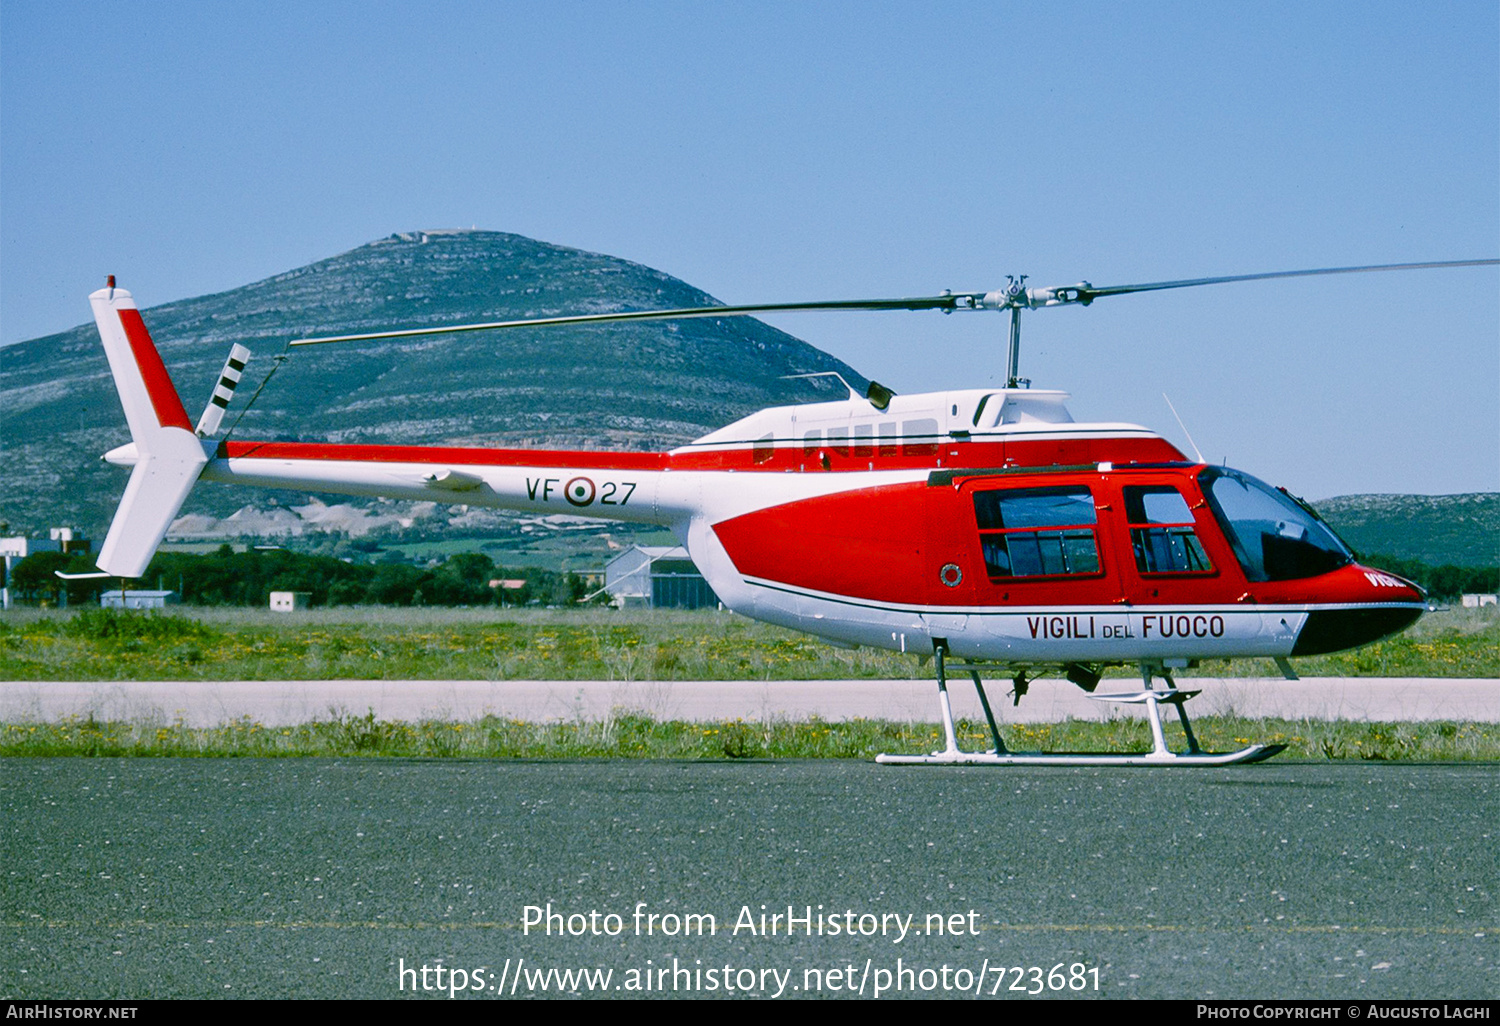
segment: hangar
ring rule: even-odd
[[[641,605],[653,608],[678,608],[683,609],[718,608],[719,600],[682,546],[648,546],[634,545],[609,561],[605,569],[605,589],[616,605]]]

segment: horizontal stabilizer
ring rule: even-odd
[[[172,429],[156,440],[157,451],[135,464],[124,495],[96,561],[99,568],[114,576],[140,577],[209,459],[195,435],[180,429]]]

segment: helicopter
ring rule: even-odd
[[[204,413],[193,425],[130,293],[109,283],[89,297],[133,440],[103,456],[132,473],[91,576],[140,577],[193,486],[202,481],[571,514],[672,529],[725,607],[739,614],[808,633],[841,647],[869,646],[913,654],[933,664],[945,747],[929,754],[877,756],[885,764],[1218,766],[1263,761],[1285,747],[1256,743],[1234,752],[1210,753],[1199,746],[1183,703],[1200,692],[1178,688],[1173,673],[1207,658],[1264,657],[1295,680],[1289,659],[1358,647],[1401,631],[1423,615],[1427,597],[1413,582],[1358,562],[1350,549],[1307,503],[1242,471],[1190,457],[1156,432],[1134,424],[1075,422],[1063,391],[1034,389],[1018,374],[1021,313],[1130,293],[1289,277],[1500,264],[1500,259],[1314,269],[1100,287],[1087,283],[1036,289],[1014,275],[1002,289],[909,298],[703,307],[587,314],[297,339],[286,348],[478,331],[803,311],[986,310],[1011,313],[1006,386],[902,395],[874,382],[843,400],[764,409],[671,451],[647,453],[283,442],[214,438],[250,354],[234,346]],[[1012,752],[1005,744],[984,686],[985,677],[1009,678],[1017,704],[1037,676],[1059,674],[1100,700],[1143,706],[1153,736],[1151,751],[1127,754]],[[986,752],[960,749],[947,686],[955,672],[975,685],[993,743]],[[1093,694],[1107,666],[1136,665],[1142,687],[1125,693]],[[1167,746],[1161,707],[1176,708],[1187,750]]]

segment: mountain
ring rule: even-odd
[[[1478,493],[1441,496],[1399,495],[1353,495],[1324,500],[1314,505],[1341,536],[1361,554],[1379,554],[1418,560],[1432,566],[1493,567],[1500,563],[1500,493]]]
[[[784,380],[786,375],[835,370],[861,390],[866,380],[830,355],[749,317],[469,334],[294,349],[235,430],[237,437],[347,442],[650,450],[684,443],[765,406],[839,398],[846,394],[834,379]],[[226,292],[143,309],[143,316],[193,418],[203,407],[232,342],[246,344],[254,354],[224,424],[232,425],[288,340],[301,337],[563,314],[718,304],[716,299],[668,274],[625,260],[496,231],[425,231],[396,234],[335,257]],[[14,532],[77,524],[101,539],[125,484],[126,471],[100,463],[98,456],[129,438],[93,323],[0,349],[0,516]],[[267,504],[268,493],[209,487],[196,489],[182,513],[224,516],[246,503]],[[279,501],[306,502],[302,493],[284,493]]]

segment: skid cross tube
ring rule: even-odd
[[[1286,745],[1255,744],[1234,752],[1208,753],[1199,746],[1183,704],[1201,692],[1179,690],[1166,667],[1142,662],[1141,672],[1144,689],[1137,692],[1089,696],[1097,700],[1144,706],[1153,737],[1152,751],[1141,753],[1014,753],[1004,745],[981,679],[980,670],[1001,668],[991,664],[960,664],[974,682],[996,747],[986,752],[965,752],[959,748],[947,682],[947,645],[945,639],[934,639],[934,662],[945,748],[925,755],[877,755],[875,762],[890,765],[1083,765],[1112,766],[1220,766],[1264,761],[1284,750]],[[1187,744],[1187,752],[1174,752],[1167,746],[1160,709],[1162,703],[1176,706]],[[1154,681],[1159,676],[1168,684],[1165,689],[1156,689]]]

